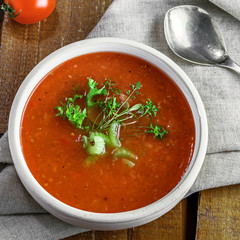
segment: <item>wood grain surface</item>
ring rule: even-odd
[[[85,38],[92,29],[97,23],[113,0],[57,0],[56,10],[45,20],[39,23],[31,25],[21,25],[10,19],[7,15],[0,14],[0,34],[0,134],[3,134],[7,129],[8,118],[11,105],[14,97],[20,85],[26,76],[37,63],[53,51],[65,45]],[[240,239],[240,203],[239,199],[240,191],[240,185],[205,191],[203,191],[198,200],[198,194],[193,198],[191,197],[182,201],[172,210],[160,218],[150,223],[140,227],[125,230],[109,232],[92,231],[67,238],[69,240],[102,239],[129,240],[154,240],[158,239],[162,240],[169,239],[195,239],[196,221],[198,218],[196,239]],[[199,200],[198,212],[196,206]]]
[[[229,239],[240,240],[240,202],[239,198],[240,194],[240,185],[236,185],[234,186],[225,187],[209,190],[203,191],[200,195],[199,206],[198,210],[197,231],[197,237],[195,237],[199,240],[211,239],[222,240]]]
[[[4,20],[1,24],[1,38],[0,61],[0,114],[0,133],[4,133],[7,129],[8,118],[11,105],[14,97],[18,88],[26,76],[37,63],[53,51],[63,46],[76,41],[84,39],[100,19],[112,1],[113,0],[93,0],[89,1],[79,0],[57,0],[56,10],[45,20],[39,23],[30,25],[21,25],[12,20],[5,14]]]

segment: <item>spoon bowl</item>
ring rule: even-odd
[[[211,17],[208,12],[203,9],[196,6],[187,5],[183,5],[171,9],[166,13],[164,21],[164,29],[166,41],[173,52],[180,57],[191,62],[203,65],[212,65],[229,68],[239,73],[240,75],[240,68],[229,56],[226,49],[224,41],[219,30],[217,26],[213,21]]]

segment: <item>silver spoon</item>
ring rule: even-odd
[[[171,9],[166,13],[164,23],[164,30],[166,39],[168,44],[173,52],[180,57],[191,62],[204,65],[213,65],[228,68],[240,74],[240,66],[235,63],[229,56],[226,50],[224,41],[217,26],[215,25],[210,16],[205,10],[196,6],[187,5],[183,5]]]

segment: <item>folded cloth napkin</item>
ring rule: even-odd
[[[90,34],[88,38],[99,37],[115,37],[131,39],[144,43],[157,49],[169,57],[184,69],[199,91],[205,105],[209,124],[209,144],[206,158],[202,169],[195,183],[188,194],[204,189],[233,184],[240,183],[240,143],[239,139],[240,135],[240,100],[239,96],[240,88],[240,76],[228,70],[214,67],[198,66],[185,61],[174,55],[168,47],[164,37],[163,24],[165,13],[171,8],[181,4],[191,4],[196,5],[205,9],[211,14],[223,33],[230,56],[234,59],[238,59],[240,55],[240,22],[206,0],[133,0],[129,1],[123,0],[115,0],[103,17],[99,23]],[[5,163],[0,172],[0,239],[58,239],[81,232],[86,230],[66,224],[47,213],[33,200],[24,188],[18,178],[14,168],[9,150],[6,133],[0,140],[0,162]],[[235,7],[237,2],[233,1]]]
[[[208,0],[210,1],[216,5],[232,15],[239,20],[240,20],[240,2],[235,0]]]

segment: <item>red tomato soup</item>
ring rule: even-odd
[[[152,65],[143,60],[129,55],[108,52],[83,55],[70,60],[57,67],[42,80],[34,90],[29,98],[22,116],[21,131],[21,138],[22,150],[29,169],[35,178],[43,188],[53,196],[63,202],[78,209],[94,212],[111,213],[127,211],[145,206],[158,200],[167,194],[178,184],[190,163],[193,153],[195,141],[195,127],[192,112],[183,94],[174,82],[164,73]],[[84,98],[76,100],[83,110],[85,106],[85,98],[89,88],[88,83],[90,77],[98,83],[97,88],[102,88],[107,79],[111,80],[120,91],[116,96],[118,102],[122,103],[127,97],[134,84],[140,82],[142,86],[127,102],[130,107],[138,103],[145,103],[150,100],[158,109],[156,117],[147,114],[138,121],[136,128],[131,124],[121,126],[119,137],[122,146],[136,156],[131,166],[125,163],[123,158],[117,158],[113,156],[114,148],[106,147],[106,152],[97,157],[92,164],[84,164],[89,155],[83,144],[83,131],[66,119],[55,115],[59,112],[54,108],[65,102],[67,98],[73,97],[77,90]],[[141,126],[149,126],[150,123],[161,126],[169,132],[162,139],[154,138],[154,134],[144,132]],[[93,114],[92,118],[97,119],[97,114]]]

